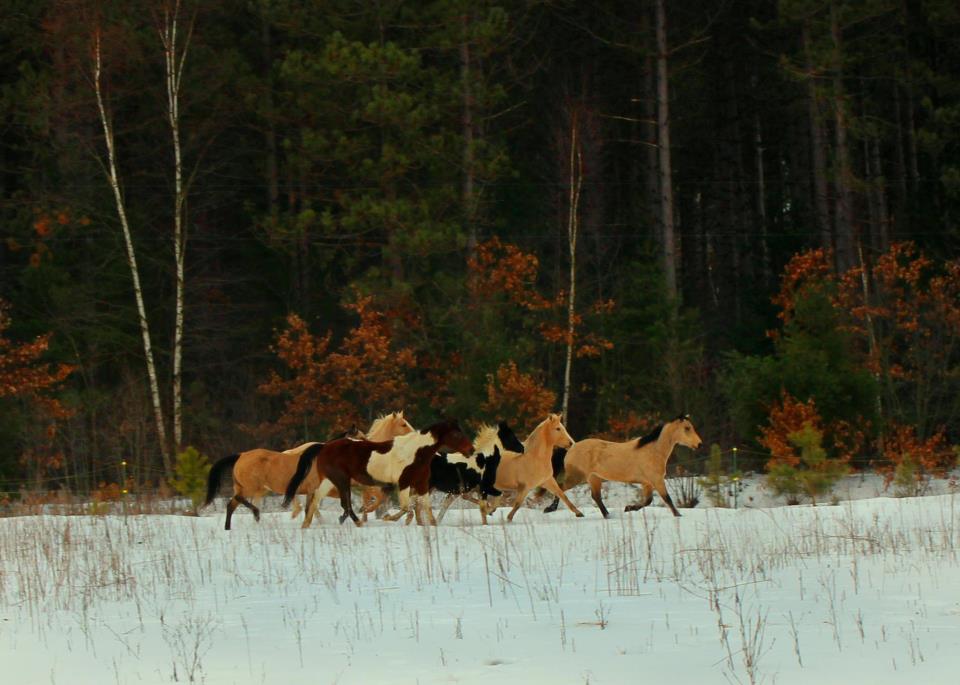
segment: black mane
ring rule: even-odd
[[[647,435],[638,439],[636,448],[640,448],[659,439],[663,428],[665,424],[660,424]]]

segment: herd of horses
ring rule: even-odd
[[[479,507],[483,525],[492,509],[488,498],[500,498],[506,492],[513,493],[512,507],[506,519],[510,522],[531,491],[542,488],[556,497],[545,511],[555,511],[561,500],[578,518],[584,515],[568,498],[565,491],[585,483],[590,486],[592,498],[605,518],[610,515],[602,499],[602,482],[614,481],[641,485],[642,500],[625,508],[629,512],[649,505],[655,490],[676,517],[680,515],[666,488],[666,464],[676,444],[696,449],[702,442],[687,414],[663,423],[645,436],[621,442],[592,438],[574,442],[557,414],[550,414],[521,442],[505,421],[495,426],[483,425],[472,442],[455,419],[447,419],[416,431],[399,411],[379,417],[365,434],[355,428],[325,442],[309,442],[283,452],[257,449],[225,457],[215,462],[209,471],[205,507],[216,497],[222,478],[229,471],[232,475],[234,493],[226,508],[225,529],[230,530],[233,513],[240,504],[249,508],[258,522],[261,513],[254,503],[268,493],[282,494],[284,508],[299,495],[305,495],[303,528],[309,527],[323,497],[338,498],[343,511],[339,523],[349,518],[358,526],[386,502],[391,489],[397,493],[400,511],[384,516],[386,520],[415,519],[419,525],[437,525],[453,502],[462,497]],[[353,509],[351,485],[362,486],[361,519]],[[430,496],[434,491],[446,495],[437,517],[431,509]]]

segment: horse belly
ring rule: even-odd
[[[382,483],[397,483],[403,470],[410,463],[403,463],[388,454],[373,453],[367,463],[366,470],[369,476],[375,481]]]

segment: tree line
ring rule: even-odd
[[[171,479],[176,455],[190,444],[213,456],[258,444],[280,447],[368,424],[378,413],[402,407],[417,425],[443,413],[471,420],[512,419],[520,434],[548,411],[562,411],[572,436],[636,434],[681,411],[692,414],[706,442],[747,447],[744,466],[797,465],[811,429],[831,457],[862,468],[941,473],[953,463],[960,409],[960,234],[960,6],[946,0],[745,0],[741,2],[516,0],[359,1],[229,0],[10,0],[0,28],[0,491],[57,486],[86,490],[127,477],[138,486]]]

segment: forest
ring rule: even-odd
[[[960,7],[956,0],[323,0],[5,0],[0,26],[0,501],[32,492],[156,488],[173,479],[178,456],[191,446],[211,459],[257,446],[280,448],[326,437],[400,408],[417,428],[447,415],[473,430],[481,423],[506,419],[522,437],[549,411],[561,412],[571,436],[636,436],[683,412],[724,458],[737,446],[741,469],[872,470],[921,478],[949,473],[958,456],[960,405]],[[706,449],[676,458],[696,473],[705,468]]]

